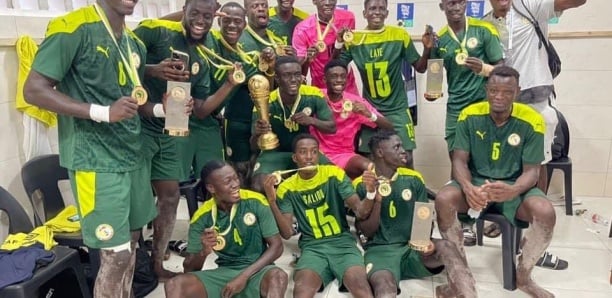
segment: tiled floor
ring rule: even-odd
[[[559,297],[582,297],[597,298],[612,297],[612,286],[609,281],[612,264],[612,238],[607,238],[607,228],[588,222],[585,218],[577,216],[565,216],[564,206],[556,207],[557,215],[557,223],[554,236],[549,251],[569,261],[569,269],[561,271],[555,271],[538,268],[534,269],[533,278],[541,285]],[[518,290],[514,291],[504,290],[502,286],[501,253],[501,243],[499,238],[493,239],[485,238],[483,247],[474,246],[466,248],[470,267],[476,279],[479,297],[529,297]],[[434,297],[434,288],[438,285],[446,282],[446,276],[444,272],[437,276],[419,280],[402,281],[400,285],[402,290],[400,297]],[[574,209],[585,208],[612,217],[612,198],[581,197],[576,199],[582,205],[575,205]],[[292,272],[289,264],[293,259],[291,252],[297,250],[297,238],[285,242],[285,252],[276,263],[288,272]],[[179,220],[174,232],[174,239],[185,239],[188,222],[183,214],[187,214],[185,206],[180,205]],[[315,297],[352,297],[350,295],[337,292],[338,285],[334,282]],[[164,265],[169,269],[175,271],[182,271],[182,258],[175,255]],[[165,297],[162,284],[147,297],[158,298]],[[214,264],[213,259],[208,259],[204,268],[211,268]],[[290,282],[286,297],[291,297],[293,283]]]

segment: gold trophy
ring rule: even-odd
[[[431,229],[435,213],[434,210],[434,204],[432,203],[415,202],[414,209],[411,236],[409,243],[410,248],[422,252],[428,253],[431,249]],[[404,195],[403,197],[404,201],[406,199]],[[407,188],[404,192],[409,191]]]
[[[443,96],[443,90],[442,92],[443,85],[443,59],[429,59],[428,64],[426,82],[426,87],[425,98],[428,100],[433,101]]]
[[[185,113],[185,106],[190,98],[191,83],[185,82],[167,81],[167,88],[168,95],[166,104],[164,133],[173,136],[189,136],[189,115]]]
[[[255,107],[261,119],[269,123],[269,96],[270,92],[268,79],[262,75],[256,74],[249,79],[248,84],[249,92]],[[271,150],[277,148],[279,145],[278,137],[271,131],[259,136],[257,141],[258,147],[262,150]]]

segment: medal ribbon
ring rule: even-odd
[[[265,40],[260,36],[248,25],[246,27],[247,32],[248,32],[258,41],[263,44],[267,46],[270,46],[275,49],[277,46],[277,44],[273,38],[270,31],[266,29],[266,34],[268,38],[271,41],[267,41]]]
[[[375,169],[372,170],[372,171],[376,177],[379,182],[393,182],[397,180],[398,176],[399,175],[397,171],[393,174],[391,178],[389,179],[383,176],[378,176]]]
[[[123,63],[125,65],[127,73],[134,87],[142,85],[139,78],[136,68],[132,60],[132,53],[130,45],[129,37],[127,43],[130,64],[125,57],[116,39],[109,22],[105,14],[103,9],[95,2],[94,8],[101,19],[106,29],[118,50]],[[125,23],[123,26],[124,28],[122,36],[126,34]]]
[[[467,36],[469,25],[469,21],[467,17],[465,19],[465,27],[463,40],[460,42],[457,36],[451,27],[449,25],[449,33],[450,37],[458,43],[460,44],[461,50],[463,52],[467,53],[466,45],[467,41]]]
[[[375,30],[352,30],[351,32],[354,34],[362,34],[362,37],[359,43],[350,43],[351,45],[355,45],[355,46],[363,44],[367,35],[370,34],[376,34],[384,32],[384,31],[386,28],[386,26],[383,27],[383,28]]]
[[[232,223],[235,216],[237,212],[237,203],[233,204],[230,213],[229,224],[227,228],[222,232],[218,232],[218,236],[223,236],[227,235],[230,231],[232,227]],[[216,226],[217,217],[218,213],[218,209],[216,204],[213,204],[211,211],[211,215],[213,223],[211,228],[215,230],[216,232],[220,228]]]
[[[253,65],[254,61],[252,57],[248,55],[250,54],[249,53],[245,53],[240,47],[241,46],[237,45],[236,48],[232,47],[221,35],[219,40],[224,47],[231,51],[235,53],[241,58],[243,62]]]
[[[202,57],[215,67],[219,69],[229,70],[234,68],[234,66],[232,62],[223,58],[213,51],[200,44],[200,45],[196,46],[198,53]],[[215,63],[208,55],[209,55],[217,59],[222,63],[219,64]]]
[[[321,32],[320,23],[321,22],[323,22],[317,17],[317,23],[316,27],[317,35],[317,42],[324,42],[324,39],[329,32],[331,28],[333,25],[333,17],[331,18],[329,22],[326,23],[326,26],[323,32]]]
[[[289,117],[289,119],[294,115],[301,100],[301,94],[298,93],[298,94],[297,98],[292,107]],[[286,121],[287,119],[285,115],[284,103],[283,102],[279,92],[279,102],[281,109],[283,113],[283,120]]]

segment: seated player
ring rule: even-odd
[[[399,285],[400,280],[428,277],[438,273],[446,266],[448,277],[448,285],[436,287],[436,297],[476,297],[475,282],[470,271],[464,262],[457,248],[449,240],[434,239],[424,252],[414,250],[408,245],[411,235],[415,202],[428,202],[423,177],[417,172],[405,167],[406,152],[403,148],[400,137],[393,131],[378,131],[368,142],[374,166],[354,181],[357,193],[362,200],[373,200],[374,204],[371,214],[367,219],[357,221],[356,226],[367,239],[364,244],[366,269],[376,297],[394,297],[400,292]],[[377,192],[377,184],[380,178],[388,180],[392,191],[387,197]]]
[[[240,182],[235,170],[228,164],[222,161],[211,161],[203,167],[201,178],[207,190],[214,197],[203,204],[194,215],[190,223],[187,255],[183,264],[186,273],[175,277],[165,283],[165,292],[167,297],[284,297],[287,286],[287,273],[272,264],[283,252],[283,245],[275,222],[265,197],[258,193],[247,190],[240,189]],[[200,271],[205,260],[214,251],[218,256],[216,269]]]
[[[336,134],[323,134],[311,126],[309,131],[319,140],[321,152],[336,165],[344,169],[349,177],[354,178],[362,174],[367,168],[370,161],[366,158],[355,153],[354,141],[362,125],[375,128],[393,129],[393,125],[364,99],[357,95],[345,92],[347,73],[347,65],[343,62],[339,60],[331,60],[325,67],[325,80],[327,89],[321,89],[327,98],[327,102],[332,112],[337,128]]]
[[[368,218],[374,202],[370,200],[360,201],[354,190],[349,179],[341,169],[333,165],[319,165],[319,144],[313,136],[308,134],[302,134],[295,137],[293,144],[293,159],[299,167],[314,167],[310,169],[302,169],[279,185],[275,191],[276,177],[269,174],[264,183],[265,191],[282,237],[288,239],[293,235],[292,220],[295,215],[301,235],[298,244],[301,250],[301,255],[295,267],[293,297],[313,297],[318,290],[329,283],[335,278],[349,290],[354,297],[372,297],[371,289],[368,283],[361,253],[356,246],[355,240],[350,232],[346,217],[345,205],[352,209],[358,218]]]
[[[254,171],[252,189],[263,192],[263,179],[270,173],[277,170],[283,170],[295,168],[295,164],[292,160],[292,152],[291,145],[294,137],[301,133],[307,133],[309,128],[315,129],[321,133],[327,134],[336,133],[336,126],[323,94],[318,87],[302,85],[301,67],[297,59],[292,56],[282,56],[277,58],[275,65],[276,81],[279,87],[270,94],[269,103],[269,123],[258,118],[254,123],[254,133],[251,139],[251,143],[254,148],[259,136],[272,131],[278,138],[280,145],[274,150],[262,151],[254,167]],[[260,116],[254,112],[255,117]]]
[[[535,186],[538,179],[540,164],[544,158],[543,148],[545,125],[543,117],[534,109],[524,104],[514,102],[519,94],[519,73],[514,69],[505,65],[493,68],[486,86],[487,97],[486,101],[470,105],[461,112],[458,119],[452,157],[452,172],[454,179],[441,189],[435,200],[438,221],[440,232],[444,238],[449,240],[459,247],[464,259],[463,236],[457,216],[467,213],[474,218],[486,212],[500,213],[515,226],[524,228],[531,225],[521,242],[522,253],[518,258],[516,274],[517,287],[533,297],[554,297],[551,293],[536,284],[531,278],[531,272],[539,258],[551,241],[556,219],[555,211],[543,192]]]

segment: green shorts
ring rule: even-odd
[[[503,203],[496,203],[496,202],[489,204],[481,215],[487,213],[495,213],[503,215],[509,222],[515,226],[522,228],[527,228],[530,224],[516,218],[516,212],[525,198],[532,196],[537,196],[545,198],[547,197],[538,187],[534,187],[521,195]],[[467,213],[459,213],[458,217],[460,221],[468,223],[473,223],[475,220],[468,216]],[[484,181],[477,179],[473,179],[472,183],[476,186],[484,185]],[[461,187],[454,179],[448,184],[461,190]]]
[[[315,240],[303,248],[295,268],[295,272],[305,269],[314,271],[321,279],[323,283],[323,288],[336,278],[342,286],[343,276],[347,269],[354,266],[364,266],[364,260],[362,255],[357,246],[356,241],[349,235],[331,239]]]
[[[177,138],[181,137],[173,137],[161,134],[157,136],[150,135],[143,133],[142,136],[142,150],[144,158],[144,167],[148,168],[150,172],[150,180],[179,180],[181,176],[179,168],[180,162],[178,153]]]
[[[118,173],[101,173],[69,170],[69,176],[75,200],[79,211],[81,227],[84,242],[88,247],[97,248],[106,248],[116,246],[130,242],[131,237],[130,232],[141,228],[158,215],[147,171],[143,168],[134,171]]]
[[[198,271],[189,273],[189,274],[193,274],[200,279],[206,289],[208,297],[221,297],[223,288],[233,279],[241,273],[245,269],[232,269],[225,267],[220,267],[215,269]],[[270,270],[276,268],[280,268],[273,265],[268,265],[250,277],[243,291],[232,297],[243,297],[247,298],[254,297],[260,297],[261,289],[261,283],[266,273]]]
[[[251,154],[250,140],[252,131],[251,122],[232,121],[225,119],[225,130],[226,154],[229,161],[236,162],[245,162],[250,160]]]
[[[380,245],[367,248],[364,256],[368,277],[380,270],[387,270],[391,272],[399,289],[399,283],[401,280],[414,279],[418,279],[434,275],[440,272],[442,268],[436,268],[431,271],[424,265],[420,253],[411,249],[405,244],[391,244],[387,245]]]
[[[262,174],[268,174],[278,170],[285,170],[298,168],[292,158],[293,153],[289,152],[267,151],[262,151],[258,157],[254,166],[253,171],[253,175]],[[319,152],[319,164],[333,164],[326,156]]]
[[[177,140],[178,153],[180,157],[179,166],[180,172],[179,181],[188,181],[192,174],[195,178],[199,178],[201,170],[206,163],[212,160],[224,160],[224,155],[223,144],[221,136],[221,130],[219,126],[211,126],[207,127],[191,127],[189,136]]]
[[[395,131],[400,138],[404,149],[407,150],[412,150],[416,149],[415,132],[409,109],[404,111],[385,113],[384,115],[393,125]],[[368,145],[370,138],[376,133],[376,129],[365,126],[362,126],[358,141],[358,151],[368,153],[370,152]]]
[[[451,152],[454,145],[455,133],[456,126],[458,117],[459,116],[459,112],[449,111],[447,110],[446,114],[445,127],[445,139],[447,143],[447,146],[448,152]]]

